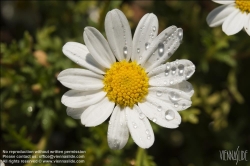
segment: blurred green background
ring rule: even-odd
[[[236,150],[239,145],[239,150],[248,150],[247,157],[248,161],[238,162],[237,166],[250,166],[250,66],[250,37],[243,31],[233,36],[228,36],[223,33],[221,27],[209,28],[206,22],[206,15],[218,5],[210,1],[97,1],[75,1],[1,1],[1,57],[0,61],[1,67],[1,156],[3,150],[85,150],[85,164],[77,165],[96,166],[212,166],[236,166],[236,161],[221,161],[220,156],[220,150]],[[184,29],[184,37],[183,42],[170,61],[177,59],[190,59],[196,66],[196,71],[190,80],[195,90],[192,107],[181,112],[182,122],[178,129],[166,129],[151,123],[155,133],[155,142],[151,148],[145,150],[138,147],[131,138],[122,150],[110,150],[107,143],[107,121],[99,126],[91,128],[84,127],[80,122],[66,115],[66,107],[60,101],[63,94],[68,90],[57,81],[56,77],[59,72],[65,69],[79,66],[62,54],[62,46],[69,41],[84,43],[82,35],[85,26],[94,26],[104,34],[104,21],[106,13],[115,8],[122,10],[129,20],[133,34],[141,17],[147,13],[155,13],[159,20],[159,32],[171,25],[175,25]],[[55,166],[55,164],[48,164],[45,166]]]

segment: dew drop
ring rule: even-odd
[[[170,51],[168,54],[169,58],[172,54]],[[168,48],[168,50],[169,50],[169,49]]]
[[[177,34],[178,37],[180,41],[183,39],[183,30],[180,28],[179,27]]]
[[[178,93],[174,92],[170,92],[169,95],[170,100],[175,102],[180,100],[180,95]]]
[[[147,51],[150,45],[150,43],[146,42],[145,44],[145,48]]]
[[[172,79],[170,82],[171,85],[174,83]]]
[[[148,129],[144,132],[148,135],[149,134],[149,130]]]
[[[182,105],[183,110],[184,109],[186,108],[186,104],[184,102]]]
[[[137,127],[137,125],[132,126],[136,129]]]
[[[162,111],[162,106],[158,106],[157,109],[159,112]]]
[[[137,48],[137,53],[140,53],[140,48]]]
[[[175,109],[176,108],[179,106],[176,102],[174,105]]]
[[[164,44],[163,43],[159,43],[158,48],[158,53],[160,57],[164,54]]]
[[[168,120],[169,121],[174,119],[175,115],[174,111],[169,109],[169,111],[168,109],[165,113],[165,117],[167,121]]]
[[[166,68],[168,71],[170,68],[170,67],[169,63],[167,63]]]
[[[112,123],[110,120],[109,122],[110,126]]]
[[[152,121],[155,122],[157,121],[156,118],[153,118]]]
[[[124,57],[125,56],[126,57],[128,53],[128,50],[126,46],[123,48]]]
[[[162,91],[157,91],[156,94],[158,97],[162,96]]]
[[[179,72],[178,74],[181,76],[183,75],[184,71],[184,66],[185,65],[181,64],[178,66]]]
[[[176,71],[176,67],[174,65],[171,69],[172,71],[172,75],[175,75]]]
[[[151,138],[150,134],[149,136],[148,134],[147,139],[150,140]]]
[[[153,33],[154,32],[156,31],[156,27],[154,25],[152,29],[153,29]]]
[[[144,119],[145,115],[141,112],[140,114],[139,112],[139,117],[141,120]]]
[[[142,58],[142,56],[139,56],[140,61]]]
[[[186,73],[186,77],[187,79],[191,77],[193,73],[193,70],[188,70]]]

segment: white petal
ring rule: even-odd
[[[132,61],[138,61],[140,57],[146,51],[145,48],[145,43],[151,43],[154,37],[155,38],[157,36],[158,32],[158,20],[156,16],[152,13],[148,14],[147,14],[142,17],[136,29],[133,39],[133,49],[132,58],[131,56]]]
[[[140,119],[140,115],[139,115],[141,112],[140,108],[136,105],[134,105],[133,109],[132,109],[128,107],[126,108],[127,124],[131,135],[134,141],[139,147],[143,148],[147,148],[151,147],[154,142],[154,134],[151,125],[148,120],[147,118]]]
[[[129,136],[129,132],[126,121],[125,113],[125,109],[121,109],[120,106],[117,105],[114,110],[112,114],[109,122],[108,133],[107,138],[108,136],[108,144],[111,149],[122,149],[126,144],[128,140]]]
[[[159,125],[163,127],[170,128],[177,128],[181,122],[181,118],[179,114],[171,105],[167,104],[160,100],[149,96],[147,96],[146,101],[142,103],[138,103],[139,106],[142,111],[150,120]]]
[[[67,110],[66,111],[68,116],[70,116],[75,119],[80,119],[81,115],[83,112],[84,110],[85,112],[86,107],[78,108],[73,108],[67,107]]]
[[[120,61],[124,60],[125,59],[128,61],[130,59],[132,52],[132,39],[131,30],[127,19],[123,13],[119,10],[117,9],[115,9],[107,13],[105,20],[105,29],[108,41],[113,52],[116,58]]]
[[[102,88],[103,86],[103,81],[102,83],[103,76],[88,70],[82,69],[70,68],[72,69],[67,69],[60,72],[57,78],[63,85],[71,89],[78,90],[85,90],[83,91],[92,90],[97,90]]]
[[[193,95],[194,91],[192,84],[187,81],[185,81],[185,80],[177,84],[173,85],[172,85],[166,88],[171,88],[176,89],[182,91],[181,93],[185,93],[187,96],[191,97]]]
[[[150,76],[149,83],[152,86],[165,86],[174,85],[179,83],[190,78],[193,74],[195,70],[195,66],[194,65],[191,61],[187,60],[176,60],[176,61],[165,64],[162,65],[154,69],[150,72],[148,74],[149,78]]]
[[[174,53],[179,46],[183,36],[183,32],[181,28],[178,28],[178,29],[174,26],[170,26],[172,27],[169,27],[159,34],[150,44],[147,50],[147,51],[144,52],[141,59],[138,63],[143,65],[142,66],[147,69],[146,70],[147,72],[151,70],[155,67],[164,62]]]
[[[95,60],[89,52],[86,46],[82,44],[74,42],[67,42],[63,47],[62,51],[67,57],[79,65],[97,73],[102,74],[104,74],[105,69],[97,62]]]
[[[250,37],[250,13],[249,13],[246,18],[245,25],[244,26],[245,30],[248,34]]]
[[[235,0],[211,0],[219,4],[227,4],[234,3]]]
[[[233,35],[239,32],[243,27],[245,23],[246,17],[247,15],[243,13],[239,10],[238,9],[236,10],[227,17],[222,25],[222,28],[224,32],[228,35]]]
[[[191,97],[189,94],[177,89],[172,88],[168,87],[150,87],[149,90],[148,97],[147,95],[146,99],[151,98],[155,98],[159,100],[162,100],[167,107],[172,107],[169,109],[173,109],[179,111],[184,110],[191,106],[192,103],[190,97]],[[156,107],[158,106],[157,104]],[[164,108],[163,105],[162,107]]]
[[[72,108],[79,108],[89,106],[95,104],[104,98],[106,94],[106,92],[98,90],[92,91],[83,91],[71,90],[67,92],[62,96],[61,102],[65,105]]]
[[[110,68],[111,64],[112,64],[116,61],[114,56],[111,50],[107,41],[100,32],[96,29],[92,27],[86,27],[84,30],[84,40],[87,47],[89,51],[95,60],[103,66],[103,67]]]
[[[81,118],[81,123],[88,127],[93,127],[98,125],[104,122],[111,114],[114,108],[115,103],[114,102],[110,102],[108,98],[106,96],[103,100],[96,104],[89,107],[82,113]]]
[[[215,27],[221,25],[230,14],[235,10],[235,6],[233,5],[223,5],[221,6],[220,6],[211,11],[208,15],[206,19],[207,23],[210,27]]]

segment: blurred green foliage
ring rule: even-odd
[[[35,30],[17,32],[24,36],[15,41],[15,36],[11,43],[1,42],[1,136],[1,149],[10,150],[16,149],[35,150],[60,149],[65,150],[86,150],[85,166],[127,166],[131,165],[144,166],[168,165],[173,166],[223,166],[235,165],[235,162],[223,161],[219,159],[219,150],[236,150],[238,146],[246,150],[250,150],[250,127],[249,122],[250,102],[250,72],[249,68],[250,62],[250,43],[249,36],[243,31],[233,36],[227,36],[222,32],[221,27],[215,28],[209,28],[205,21],[207,14],[218,5],[208,1],[99,1],[67,1],[63,3],[58,1],[38,2],[29,1],[25,2],[19,1],[11,1],[16,13],[25,11],[29,14],[25,16],[27,20],[35,13],[39,16],[39,23],[32,28]],[[170,60],[181,59],[190,59],[196,66],[196,72],[190,80],[195,90],[192,107],[181,112],[182,123],[178,129],[166,129],[152,124],[156,137],[154,145],[150,148],[145,150],[137,147],[131,137],[124,149],[118,151],[110,150],[107,143],[107,123],[93,128],[87,128],[81,125],[80,121],[72,119],[66,115],[66,108],[60,102],[62,95],[68,90],[56,80],[57,74],[66,68],[79,67],[62,54],[62,45],[69,41],[84,43],[82,37],[84,26],[93,26],[97,28],[105,35],[103,23],[107,12],[114,8],[120,8],[128,18],[133,31],[144,13],[153,12],[159,19],[160,31],[171,25],[176,25],[184,29],[184,42]],[[250,166],[250,162],[240,162],[237,164]]]

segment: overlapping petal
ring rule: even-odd
[[[111,64],[112,64],[117,61],[115,59],[115,58],[111,50],[107,41],[100,32],[96,29],[92,27],[86,27],[84,30],[84,40],[86,45],[94,59],[101,65],[106,68],[110,68]]]
[[[219,4],[227,4],[234,3],[235,0],[211,0]]]
[[[165,86],[174,85],[179,83],[190,78],[193,74],[195,70],[195,67],[191,61],[187,60],[176,60],[176,61],[164,64],[159,66],[148,73],[149,78],[150,77],[149,81],[149,85],[154,86]]]
[[[250,13],[248,13],[246,19],[244,27],[245,30],[248,34],[250,37]]]
[[[70,68],[72,69],[68,69],[61,71],[57,77],[57,78],[63,85],[71,89],[78,90],[85,90],[83,91],[92,90],[97,90],[102,88],[103,86],[102,80],[100,79],[103,79],[103,76],[88,70],[82,69]]]
[[[223,5],[216,8],[209,13],[206,19],[207,22],[210,27],[215,27],[221,25],[230,14],[235,10],[235,6],[230,4],[231,5]]]
[[[158,27],[159,25],[157,17],[152,13],[148,13],[142,17],[138,25],[137,26],[133,39],[133,47],[132,58],[131,56],[132,61],[138,61],[142,56],[145,51],[147,51],[147,44],[152,43],[152,40],[157,36],[158,32]]]
[[[66,111],[68,116],[70,116],[75,119],[80,119],[81,117],[81,115],[83,112],[87,107],[77,108],[73,108],[67,107]]]
[[[107,139],[108,137],[108,144],[111,149],[122,149],[126,144],[128,140],[129,136],[129,131],[127,126],[125,113],[125,109],[121,109],[119,105],[117,105],[114,110],[112,114],[109,123]]]
[[[222,25],[222,30],[228,35],[233,35],[239,32],[244,27],[247,16],[246,13],[242,13],[240,10],[236,10],[227,17]]]
[[[132,52],[132,39],[131,30],[127,19],[123,13],[119,10],[117,9],[115,9],[107,13],[105,20],[105,29],[108,41],[111,48],[117,60],[121,61],[125,59],[128,60],[130,59]]]
[[[85,91],[71,90],[67,92],[62,96],[61,102],[65,105],[72,108],[79,108],[89,106],[95,104],[104,98],[106,94],[106,92],[100,90],[90,91]]]
[[[88,127],[93,127],[98,125],[104,122],[111,114],[114,108],[115,103],[109,101],[109,100],[106,96],[103,100],[94,105],[89,106],[82,114],[81,117],[81,123]]]
[[[63,46],[62,50],[65,55],[70,59],[79,65],[88,69],[99,74],[104,74],[105,68],[100,65],[92,56],[89,52],[86,46],[82,44],[75,42],[68,42]]]
[[[149,148],[154,142],[154,134],[151,126],[147,118],[140,118],[140,113],[142,112],[138,106],[136,105],[135,104],[132,110],[129,106],[125,109],[127,120],[127,125],[129,129],[129,131],[135,143],[142,148]]]

